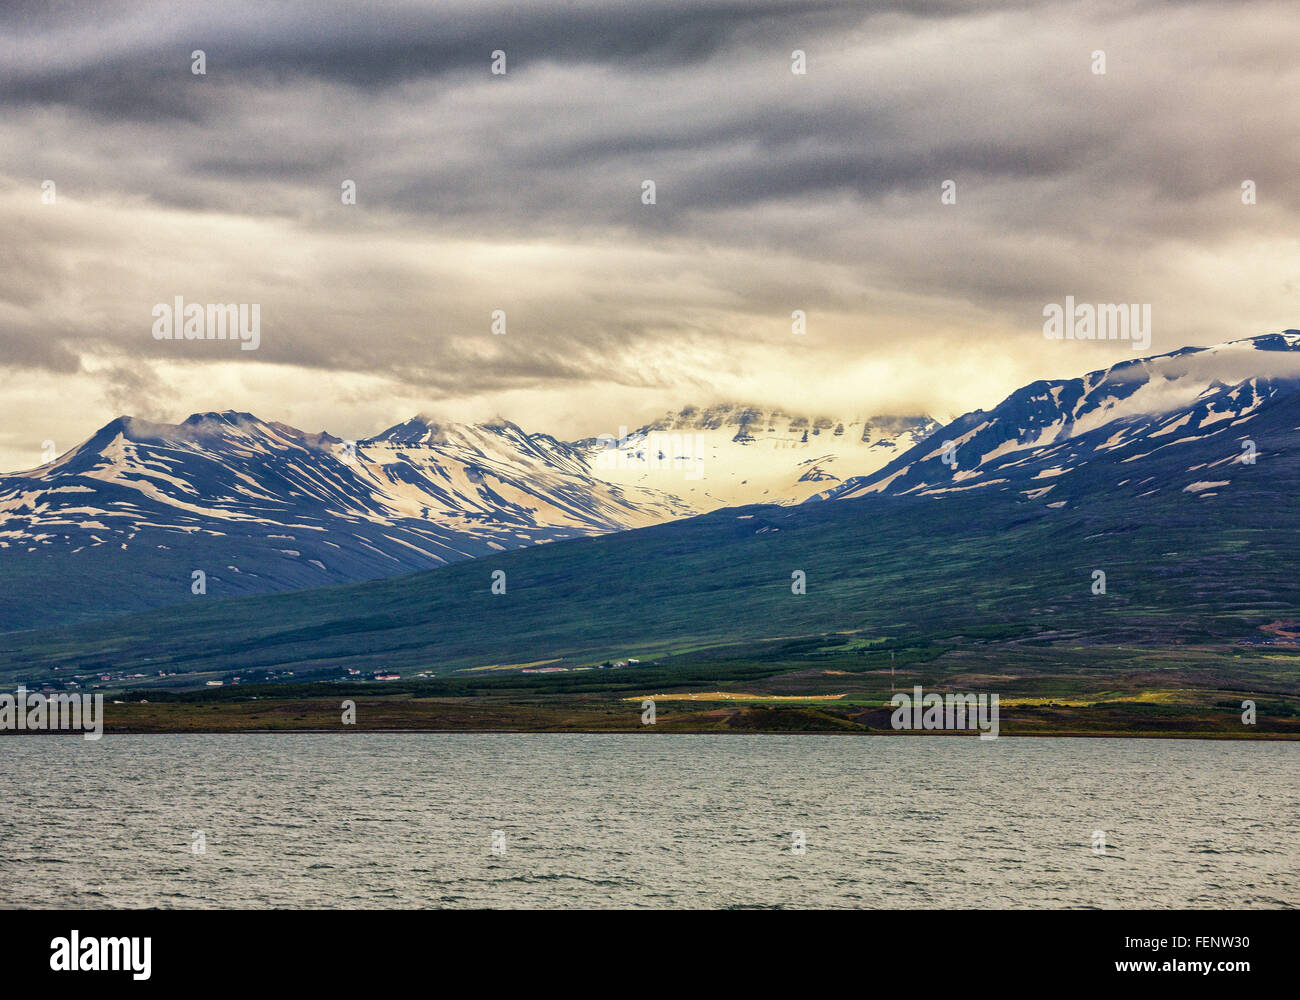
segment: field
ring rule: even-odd
[[[997,497],[951,502],[866,500],[728,511],[641,531],[539,546],[424,573],[338,588],[202,602],[97,623],[0,636],[0,680],[107,694],[112,729],[336,728],[340,701],[356,698],[359,728],[599,730],[640,729],[640,700],[658,694],[656,730],[876,731],[887,728],[892,665],[895,688],[999,694],[1003,734],[1118,733],[1129,735],[1294,736],[1300,707],[1300,645],[1293,636],[1300,613],[1299,533],[1286,507],[1244,493],[1206,516],[1191,497],[1059,510]],[[507,594],[491,593],[491,573],[507,572]],[[1256,725],[1240,722],[1245,700],[1256,702]],[[1105,594],[1092,585],[1098,568],[1106,573]],[[791,585],[797,571],[806,577],[806,594]]]
[[[351,728],[342,723],[344,701],[356,704],[355,730],[615,732],[892,732],[888,703],[892,689],[910,692],[915,685],[941,693],[998,693],[1000,700],[1000,734],[1007,736],[1085,735],[1300,739],[1300,700],[1289,681],[1297,658],[1205,647],[1161,655],[1134,649],[1088,647],[1068,651],[985,646],[976,655],[962,647],[835,649],[861,641],[841,636],[815,641],[791,640],[729,650],[729,659],[701,652],[627,668],[542,674],[482,673],[420,681],[284,683],[171,692],[141,689],[111,693],[106,706],[107,732],[336,731]],[[643,700],[655,701],[655,725],[642,724]],[[1243,724],[1243,701],[1255,704],[1256,723]],[[1104,664],[1141,662],[1141,669],[1118,671]]]

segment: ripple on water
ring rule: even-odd
[[[24,793],[12,799],[0,824],[0,903],[19,906],[300,907],[973,907],[1271,907],[1300,905],[1300,747],[1294,744],[1104,740],[1000,740],[811,736],[655,736],[363,734],[267,736],[109,736],[98,742],[13,739],[0,757],[0,775]],[[195,830],[205,832],[207,854],[190,851]],[[1093,831],[1105,832],[1106,854],[1092,852]],[[495,830],[505,834],[505,854],[492,853]],[[804,853],[791,850],[796,830],[803,834]]]

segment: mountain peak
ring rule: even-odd
[[[250,423],[259,424],[265,423],[249,412],[227,409],[220,411],[197,412],[192,414],[182,422],[182,426],[194,426],[209,423],[222,423],[236,426]]]
[[[418,414],[407,420],[365,440],[371,444],[387,443],[393,445],[415,446],[464,445],[484,440],[493,436],[504,436],[519,440],[526,440],[531,436],[516,424],[499,417],[480,423],[465,423],[448,421],[422,414]]]
[[[1300,331],[1290,330],[1200,347],[1187,347],[1160,355],[1126,360],[1075,379],[1034,381],[1020,388],[990,410],[971,411],[935,433],[932,439],[952,445],[945,451],[928,442],[905,453],[872,475],[819,494],[825,497],[881,492],[937,496],[985,488],[1018,493],[1028,500],[1059,504],[1110,476],[1110,489],[1141,484],[1143,498],[1160,490],[1190,490],[1211,499],[1237,475],[1243,440],[1261,441],[1294,427],[1294,416],[1287,415],[1300,390]],[[1208,468],[1216,469],[1216,477],[1205,479]]]
[[[1300,330],[1289,329],[1279,333],[1265,334],[1250,339],[1257,350],[1278,351],[1300,351]]]

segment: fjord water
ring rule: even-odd
[[[0,905],[27,907],[944,907],[1272,907],[1300,905],[1300,744],[1102,739],[997,739],[931,736],[368,734],[210,735],[107,736],[96,744],[75,737],[35,736],[0,739],[0,770],[8,798],[0,816]],[[805,854],[791,853],[794,831],[804,834]],[[1093,852],[1094,831],[1104,831],[1106,854]],[[504,834],[504,854],[493,854],[494,830]],[[207,853],[194,854],[195,831],[202,831]]]

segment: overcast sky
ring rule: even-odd
[[[31,468],[48,438],[63,452],[119,413],[175,422],[195,411],[232,408],[345,437],[364,437],[421,411],[457,421],[499,416],[571,438],[614,431],[686,404],[739,400],[834,416],[925,411],[942,418],[992,404],[1033,378],[1074,376],[1134,355],[1128,344],[1047,341],[1041,334],[1046,303],[1150,303],[1153,353],[1300,326],[1300,18],[1295,3],[955,0],[856,3],[782,0],[442,0],[438,3],[8,3],[0,23],[0,468]],[[260,305],[260,346],[154,339],[152,308],[174,301]],[[791,333],[792,311],[807,312],[807,334]],[[491,312],[506,312],[506,335],[492,335]],[[956,204],[941,203],[943,181],[956,181]],[[656,204],[642,204],[642,181],[655,181]],[[491,73],[494,50],[506,52],[506,74]],[[1258,204],[1243,205],[1244,180],[1255,182]],[[192,73],[192,51],[204,50],[206,74]],[[793,51],[806,52],[806,74],[792,73]],[[356,205],[341,200],[345,179],[356,182]]]

